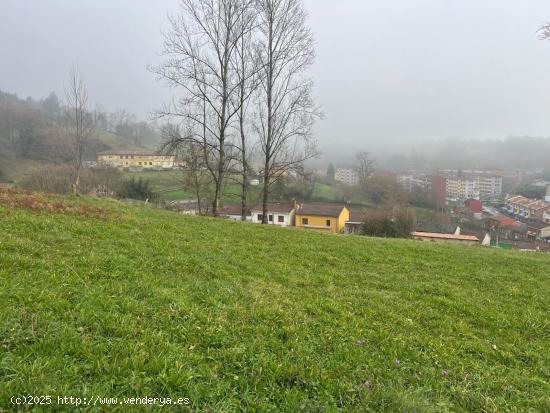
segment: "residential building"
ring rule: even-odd
[[[469,199],[465,201],[465,207],[470,211],[475,214],[481,214],[483,211],[483,204],[480,200],[476,199]]]
[[[476,245],[480,243],[480,239],[475,236],[462,235],[448,234],[435,233],[421,232],[414,232],[410,235],[412,235],[413,239],[421,241],[427,241],[443,243],[451,243],[469,245]]]
[[[550,207],[543,212],[543,222],[548,223],[550,223]]]
[[[438,206],[442,208],[446,206],[447,192],[447,182],[444,176],[437,175],[433,175],[428,178],[429,183],[429,187],[438,205]]]
[[[480,199],[480,194],[479,185],[478,181],[474,178],[467,178],[455,176],[453,177],[446,177],[446,194],[447,198],[459,200],[468,199]]]
[[[502,174],[496,173],[487,172],[485,173],[481,173],[476,176],[478,182],[478,186],[481,199],[488,199],[493,200],[502,198],[503,183],[503,179]]]
[[[537,221],[531,221],[526,224],[528,229],[527,234],[528,238],[539,241],[542,240],[550,240],[550,223],[543,222]]]
[[[463,200],[472,198],[473,199],[493,200],[502,198],[503,178],[501,172],[465,170],[467,171],[445,170],[442,173],[446,180],[446,197],[450,199]]]
[[[242,204],[229,204],[231,205],[226,205],[219,210],[219,215],[224,218],[235,221],[242,221]],[[251,221],[252,218],[250,212],[246,212],[246,221]]]
[[[546,202],[550,204],[550,185],[548,185],[546,189],[545,203]]]
[[[359,177],[355,169],[349,168],[338,168],[335,173],[335,181],[346,184],[346,185],[355,186],[359,184]]]
[[[362,228],[364,224],[365,218],[365,212],[349,212],[349,219],[345,222],[345,226],[344,233],[349,235],[352,234],[359,234],[362,232]]]
[[[401,174],[397,176],[397,179],[403,190],[404,191],[408,193],[412,193],[413,191],[414,185],[415,179],[414,181],[414,176],[409,174]]]
[[[296,204],[294,203],[269,203],[267,206],[267,221],[269,225],[275,225],[285,227],[294,226],[295,222],[295,218]],[[251,209],[251,222],[256,223],[262,223],[263,217],[263,205],[259,204]]]
[[[541,200],[530,199],[520,195],[508,195],[505,201],[506,209],[509,214],[528,220],[535,220],[542,221],[545,212],[550,208],[550,204]]]
[[[155,169],[172,169],[175,165],[175,156],[167,155],[161,155],[153,151],[123,151],[105,151],[97,154],[97,162],[101,165],[119,168],[132,168]]]
[[[345,222],[350,220],[350,213],[347,207],[342,204],[324,204],[310,203],[297,206],[295,221],[297,227],[308,229],[312,229],[328,231],[336,234],[344,232],[345,226]]]

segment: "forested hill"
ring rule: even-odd
[[[66,147],[65,114],[66,109],[58,96],[54,92],[44,99],[36,100],[32,98],[22,99],[16,95],[0,91],[0,170],[5,174],[10,172],[5,170],[11,167],[15,161],[28,160],[62,163],[67,161]],[[94,119],[95,131],[85,147],[85,159],[93,160],[98,151],[113,149],[128,149],[153,148],[157,146],[159,142],[158,132],[153,126],[145,122],[140,122],[132,115],[123,110],[113,113],[95,110],[87,115]]]

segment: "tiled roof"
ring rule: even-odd
[[[509,195],[506,199],[506,202],[522,206],[523,207],[534,210],[539,210],[549,208],[550,204],[547,203],[541,200],[530,199],[520,195],[512,196]]]
[[[364,221],[366,217],[366,213],[364,212],[352,211],[354,212],[350,212],[350,217],[348,221],[346,222],[362,222]]]
[[[300,205],[297,210],[297,215],[307,215],[320,216],[339,217],[342,211],[346,206],[342,204],[333,204],[311,203]]]
[[[538,221],[532,221],[530,222],[526,222],[525,225],[532,229],[541,230],[550,227],[550,223],[546,223]]]
[[[156,156],[160,155],[157,152],[149,150],[136,151],[126,150],[121,150],[117,151],[113,150],[108,151],[99,152],[97,155],[118,156],[128,155],[137,156]]]
[[[242,212],[242,205],[238,204],[229,204],[231,205],[226,205],[222,208],[219,211],[220,215],[225,216],[240,216]]]
[[[267,209],[268,213],[281,213],[288,214],[294,210],[296,206],[292,203],[268,203],[267,205]],[[250,209],[255,212],[262,212],[263,210],[263,206],[262,204],[258,204],[254,208]]]
[[[479,242],[478,238],[474,236],[463,235],[445,234],[438,233],[418,232],[413,232],[411,236],[415,237],[433,238],[440,239],[457,240],[466,241],[474,241]]]

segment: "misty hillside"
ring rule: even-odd
[[[54,92],[46,98],[37,101],[31,98],[23,100],[16,95],[0,91],[0,169],[6,177],[20,176],[20,169],[51,163],[66,163],[68,159],[67,149],[68,141],[65,128],[67,110]],[[156,131],[144,122],[139,122],[131,115],[124,111],[113,113],[96,111],[87,115],[94,117],[95,130],[86,142],[84,160],[95,160],[98,151],[123,149],[136,150],[156,147],[160,139]]]

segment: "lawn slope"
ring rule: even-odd
[[[550,260],[549,256],[415,242],[334,236],[184,216],[156,210],[91,199],[76,200],[0,191],[0,259],[0,410],[14,410],[8,399],[17,394],[87,397],[188,397],[194,411],[440,411],[550,411]]]

